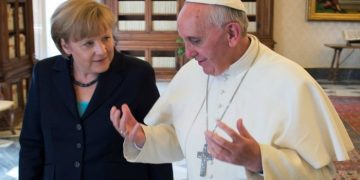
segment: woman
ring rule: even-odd
[[[34,67],[30,90],[28,103],[26,107],[20,141],[19,179],[50,179],[69,180],[82,179],[89,180],[93,179],[116,180],[123,179],[146,180],[151,179],[162,180],[173,179],[171,164],[161,164],[157,165],[128,163],[123,157],[122,146],[123,139],[116,131],[109,120],[109,109],[114,105],[129,104],[137,119],[142,120],[158,97],[159,95],[155,82],[154,72],[149,64],[141,60],[114,51],[114,44],[113,33],[116,29],[116,21],[111,12],[105,5],[89,0],[78,0],[74,1],[67,1],[58,7],[52,17],[51,35],[62,56],[51,57],[37,63]]]

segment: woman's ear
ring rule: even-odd
[[[68,44],[66,43],[64,39],[60,38],[62,39],[60,39],[61,47],[63,50],[67,55],[71,55],[71,51]]]
[[[229,47],[235,47],[237,45],[241,38],[242,31],[241,27],[239,23],[231,22],[233,23],[229,23],[226,25],[226,29],[228,34],[228,39]]]

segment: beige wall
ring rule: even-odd
[[[274,0],[274,38],[277,44],[275,46],[275,51],[276,51],[284,56],[293,60],[306,68],[316,68],[329,67],[333,54],[333,50],[323,45],[326,43],[346,43],[342,36],[342,30],[347,29],[360,29],[360,22],[343,22],[311,21],[307,21],[306,14],[308,0]],[[351,68],[360,68],[360,49],[356,49],[340,67]],[[341,55],[342,59],[350,54],[351,50],[345,49]]]

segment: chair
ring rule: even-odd
[[[14,124],[14,103],[13,101],[5,100],[0,100],[0,116],[2,119],[6,119],[9,125],[11,133],[14,135],[16,134]]]

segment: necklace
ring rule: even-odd
[[[98,81],[98,77],[93,80],[87,83],[83,83],[78,81],[73,78],[72,77],[73,84],[78,86],[81,87],[87,87],[91,86],[97,82]]]
[[[79,81],[75,80],[74,76],[72,75],[71,75],[71,79],[74,85],[76,85],[80,87],[89,87],[96,83],[98,81],[98,77],[97,77],[93,80],[87,83],[83,83]],[[70,62],[70,68],[71,74],[75,74],[74,73],[73,62],[73,59],[71,59]]]
[[[206,176],[207,166],[207,161],[212,161],[213,159],[212,155],[208,153],[207,149],[208,147],[207,143],[206,142],[203,146],[203,150],[199,152],[197,152],[197,157],[201,159],[200,175],[201,177],[205,177]],[[221,115],[219,121],[222,121],[224,116],[229,108],[234,98],[237,93],[247,74],[257,58],[259,54],[259,49],[260,51],[259,45],[258,48],[257,53],[255,57],[252,61],[249,67],[245,72],[241,79],[240,80],[233,93],[225,108],[225,109]],[[208,103],[209,87],[209,83],[210,75],[208,75],[206,87],[205,103],[206,113],[206,127],[207,131],[209,129],[208,124]],[[216,124],[212,131],[213,133],[217,129],[218,125]],[[201,107],[202,108],[203,104]]]

